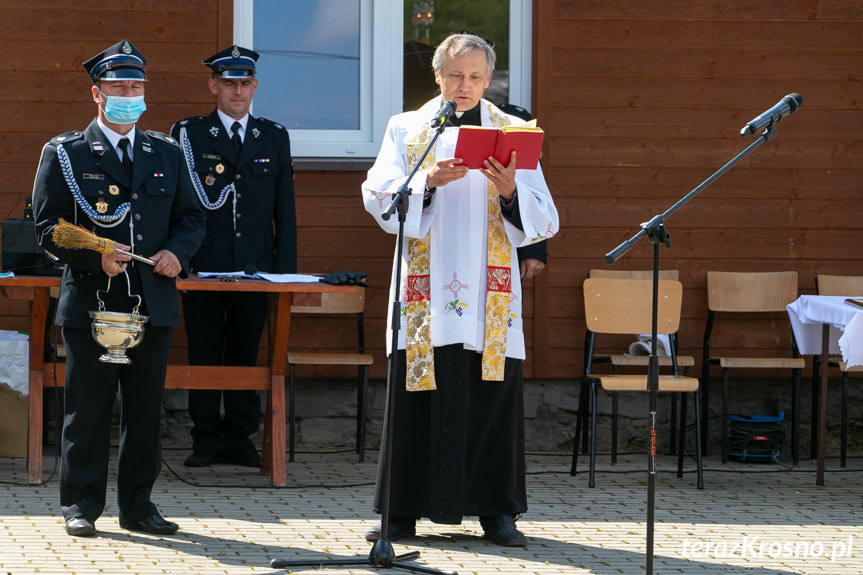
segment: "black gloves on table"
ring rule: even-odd
[[[346,271],[334,272],[329,273],[320,279],[321,282],[334,285],[356,285],[364,287],[369,287],[369,284],[362,280],[367,276],[367,272],[360,272],[349,270]]]

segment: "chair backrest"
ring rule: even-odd
[[[653,276],[652,270],[632,270],[606,269],[599,268],[588,271],[588,277],[593,278],[630,279],[650,280]],[[659,280],[679,280],[679,271],[675,269],[670,270],[659,270]]]
[[[797,299],[798,275],[796,271],[774,272],[723,272],[711,271],[707,273],[708,307],[709,311],[730,312],[786,312],[786,305]]]
[[[359,287],[357,292],[351,293],[329,293],[325,292],[321,294],[320,305],[305,302],[295,303],[291,308],[291,313],[318,314],[338,314],[361,313],[364,311],[365,298],[365,287]]]
[[[839,296],[852,296],[856,297],[863,296],[863,276],[843,276],[818,274],[815,279],[816,281],[816,290],[818,295]]]
[[[585,280],[584,285],[585,316],[588,330],[595,333],[618,334],[631,334],[652,333],[652,311],[653,281],[638,279],[596,278],[592,277]],[[682,283],[674,280],[659,280],[657,334],[674,334],[679,328],[682,300]]]
[[[364,336],[364,321],[365,287],[358,287],[356,292],[346,293],[331,293],[325,292],[320,294],[319,306],[314,293],[311,298],[301,298],[296,295],[294,297],[294,303],[291,307],[291,314],[344,315],[346,320],[349,315],[356,318],[356,326],[357,348],[358,353],[364,353],[365,349]],[[328,338],[332,341],[339,338]]]

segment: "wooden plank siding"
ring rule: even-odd
[[[798,270],[801,293],[813,293],[815,273],[863,274],[858,238],[863,205],[863,143],[861,109],[863,98],[863,5],[860,1],[742,0],[690,3],[667,0],[534,0],[533,111],[547,132],[542,163],[561,216],[561,233],[550,241],[548,271],[525,286],[528,356],[524,371],[527,378],[576,379],[582,371],[584,325],[581,284],[590,268],[605,267],[603,255],[636,232],[640,223],[669,207],[754,140],[737,136],[741,126],[790,92],[803,94],[804,108],[776,126],[779,134],[669,219],[672,248],[661,250],[662,268],[677,268],[685,289],[680,351],[699,357],[706,314],[705,282],[707,270]],[[208,113],[213,106],[201,60],[232,42],[232,0],[122,2],[111,5],[94,1],[0,0],[3,85],[0,89],[0,176],[0,214],[20,218],[23,198],[29,195],[41,145],[57,133],[84,127],[93,116],[89,81],[80,64],[115,38],[129,37],[149,59],[148,108],[140,127],[165,131],[180,117]],[[296,179],[301,271],[363,270],[369,273],[365,344],[376,357],[372,378],[386,377],[384,330],[394,238],[382,232],[362,207],[359,190],[366,172],[312,169],[300,161]],[[765,325],[743,318],[713,343],[717,353],[743,347],[771,352],[789,349],[790,331],[775,339]],[[296,317],[290,343],[328,349],[340,335],[351,336],[353,324],[321,324],[315,318]],[[2,329],[26,327],[26,304],[0,297]],[[617,268],[650,269],[652,249],[644,241],[617,263]],[[352,369],[307,369],[300,377],[353,377]],[[172,344],[172,362],[185,358],[185,335],[178,328]],[[774,323],[788,325],[781,314]]]
[[[857,248],[863,211],[863,118],[861,114],[863,55],[863,6],[860,2],[758,1],[691,3],[651,0],[642,2],[557,0],[536,3],[537,26],[549,40],[536,47],[535,110],[547,134],[543,163],[562,219],[561,233],[550,242],[546,298],[549,314],[535,319],[537,328],[550,333],[545,362],[534,365],[533,377],[576,378],[582,371],[584,325],[581,284],[589,268],[607,267],[602,256],[638,231],[638,225],[670,207],[754,140],[737,136],[743,125],[788,93],[799,92],[805,100],[801,111],[777,124],[777,135],[667,220],[672,249],[661,248],[662,268],[678,268],[685,290],[680,351],[699,357],[706,318],[706,271],[711,270],[798,270],[800,293],[813,293],[815,273],[863,274],[863,261]],[[790,329],[783,313],[766,322],[743,318],[720,324],[712,347],[717,354],[741,348],[752,354],[790,351]],[[619,268],[650,269],[653,249],[645,240],[615,264]],[[779,337],[771,335],[771,328],[779,326]]]

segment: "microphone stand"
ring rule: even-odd
[[[652,340],[648,366],[648,381],[649,403],[648,419],[649,427],[647,520],[645,573],[649,575],[653,574],[654,511],[656,468],[656,419],[659,372],[659,362],[657,352],[657,329],[660,243],[670,248],[670,237],[665,228],[664,223],[667,218],[731,168],[739,161],[776,135],[775,127],[771,124],[759,138],[662,214],[656,215],[648,222],[641,224],[641,230],[628,240],[624,241],[605,256],[606,263],[613,264],[634,246],[645,235],[653,245],[652,302]],[[706,421],[707,391],[705,388],[702,400],[702,428]]]
[[[348,558],[324,560],[302,560],[294,561],[273,559],[269,567],[278,569],[302,566],[323,567],[343,565],[370,565],[377,568],[398,568],[414,572],[436,575],[457,575],[456,571],[444,571],[405,562],[419,557],[420,551],[412,551],[396,556],[388,536],[391,465],[395,394],[395,375],[397,371],[399,334],[401,319],[400,292],[404,228],[411,190],[408,185],[445,128],[448,114],[436,129],[435,134],[403,184],[399,187],[386,211],[381,215],[382,219],[389,220],[393,213],[398,212],[398,223],[394,298],[391,309],[392,325],[392,338],[388,365],[387,388],[387,400],[385,404],[383,442],[381,449],[381,504],[380,537],[373,545],[368,558]]]

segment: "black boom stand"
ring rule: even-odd
[[[389,220],[394,212],[398,211],[398,223],[394,299],[392,303],[392,339],[388,366],[387,389],[387,399],[384,416],[384,441],[381,447],[381,504],[380,537],[374,544],[367,558],[347,558],[323,560],[298,560],[294,561],[273,559],[269,565],[273,568],[286,568],[303,566],[320,568],[341,565],[368,565],[378,568],[398,568],[414,572],[436,575],[457,575],[456,571],[444,571],[405,562],[419,557],[419,551],[413,551],[396,556],[391,543],[387,537],[388,533],[391,465],[395,393],[395,376],[397,372],[399,331],[401,320],[400,285],[404,228],[408,206],[408,201],[411,191],[408,185],[443,131],[447,117],[455,110],[454,102],[449,113],[433,122],[438,125],[435,134],[405,181],[399,188],[386,211],[382,215],[383,220]]]
[[[648,379],[649,407],[648,420],[649,426],[647,520],[645,573],[649,575],[653,574],[654,505],[656,466],[656,452],[655,448],[657,399],[659,375],[657,348],[657,327],[659,271],[659,247],[661,243],[670,248],[670,237],[664,226],[665,219],[693,198],[750,153],[777,134],[772,122],[759,138],[690,192],[665,212],[654,217],[649,221],[641,225],[641,230],[631,238],[627,240],[605,255],[605,261],[609,264],[613,264],[634,246],[639,239],[646,236],[653,245],[652,342],[648,365]]]

